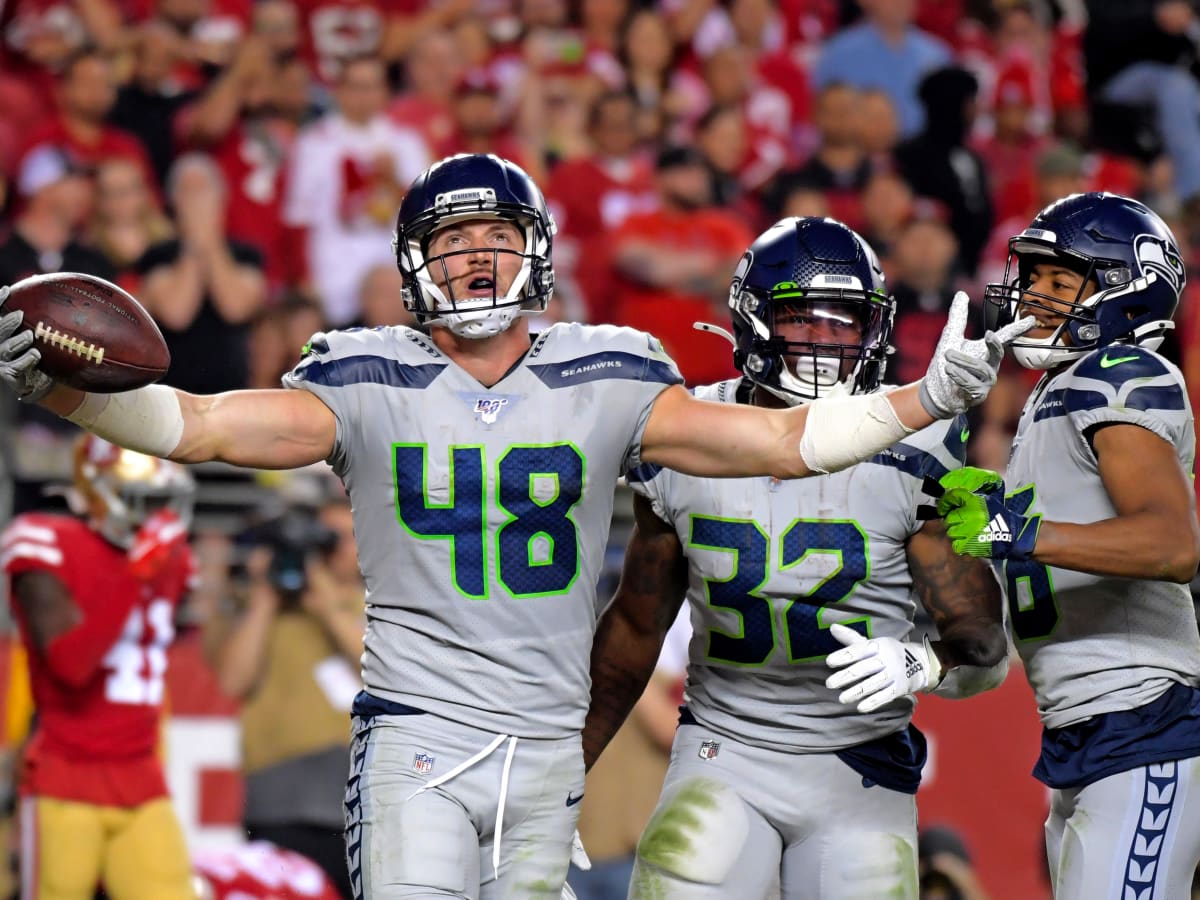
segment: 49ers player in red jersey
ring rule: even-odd
[[[0,536],[0,561],[9,580],[9,594],[28,656],[36,722],[20,774],[22,900],[90,900],[100,884],[114,900],[191,900],[194,896],[184,835],[170,802],[157,750],[168,646],[174,637],[174,613],[194,574],[186,539],[194,486],[190,473],[178,465],[116,447],[88,434],[75,445],[74,490],[83,517],[32,513],[18,516]]]

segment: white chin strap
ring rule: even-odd
[[[433,300],[434,307],[443,314],[427,321],[427,325],[443,325],[456,335],[468,339],[483,339],[493,337],[508,329],[519,315],[536,315],[540,310],[525,308],[521,299],[531,272],[531,263],[526,259],[504,298],[487,297],[462,299],[453,304],[424,272],[418,278],[420,286],[426,298]],[[497,301],[506,305],[495,306]]]
[[[468,339],[483,339],[493,337],[507,330],[522,310],[515,306],[494,308],[489,300],[485,309],[446,314],[429,323],[444,325],[457,336]],[[460,303],[460,308],[466,304]]]
[[[1044,338],[1031,338],[1024,336],[1017,339],[1011,346],[1014,359],[1022,366],[1030,370],[1045,371],[1053,368],[1077,358],[1094,348],[1083,349],[1063,344],[1061,341],[1067,332],[1067,323],[1063,322],[1052,334]]]

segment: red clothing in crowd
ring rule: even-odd
[[[620,280],[615,322],[647,331],[658,338],[678,365],[688,385],[714,382],[735,376],[731,348],[712,337],[697,332],[692,325],[698,320],[725,325],[729,317],[726,302],[691,292],[685,288],[655,287],[635,283],[624,277]],[[737,259],[755,237],[740,219],[718,209],[705,209],[686,213],[660,211],[631,215],[613,237],[617,253],[622,242],[630,240],[654,243],[663,253],[703,251],[729,259]]]
[[[652,169],[648,161],[638,158],[614,161],[587,157],[563,162],[553,170],[546,194],[559,228],[558,245],[571,250],[565,256],[574,279],[582,292],[588,308],[588,321],[595,323],[612,322],[614,313],[614,275],[611,265],[611,234],[632,214],[652,211],[659,204],[654,190]]]

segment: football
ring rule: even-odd
[[[34,347],[42,353],[39,368],[60,382],[78,389],[101,393],[121,392],[150,384],[162,377],[170,365],[170,354],[159,328],[144,308],[129,293],[104,279],[80,273],[54,273],[29,277],[12,285],[0,311],[23,310],[23,329],[34,331]]]

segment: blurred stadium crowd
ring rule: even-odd
[[[0,8],[0,285],[42,272],[79,270],[114,280],[135,295],[157,319],[173,355],[166,383],[195,393],[277,385],[315,330],[407,322],[390,238],[405,185],[432,161],[457,152],[493,152],[519,162],[543,187],[559,225],[554,258],[558,280],[549,318],[632,325],[658,335],[691,384],[736,375],[724,343],[692,329],[696,320],[726,324],[730,273],[752,237],[782,215],[831,215],[861,232],[880,253],[898,309],[891,383],[911,382],[923,374],[955,290],[981,298],[983,284],[1003,277],[1009,239],[1048,201],[1075,191],[1105,189],[1142,198],[1171,224],[1193,266],[1200,241],[1200,14],[1181,0],[432,0],[7,0]],[[315,475],[316,488],[264,479],[219,501],[222,471],[200,469],[197,550],[204,580],[191,622],[225,614],[239,575],[269,562],[248,559],[235,535],[301,496],[316,509],[328,499],[327,479]],[[0,518],[44,505],[43,487],[70,475],[70,426],[3,398]],[[977,414],[969,450],[976,465],[1002,470],[1029,374],[1013,368]],[[1200,324],[1192,297],[1186,297],[1165,351],[1200,386]],[[353,568],[329,557],[338,597],[357,591]],[[254,661],[220,678],[233,696],[247,693]],[[1146,91],[1129,75],[1147,61],[1159,64]]]

